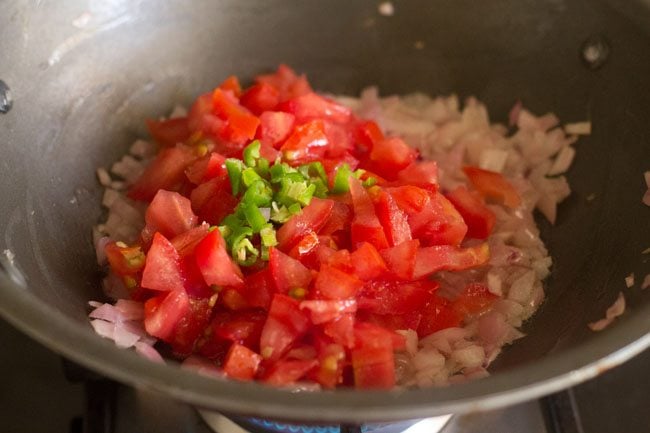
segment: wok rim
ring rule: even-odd
[[[120,350],[113,343],[94,334],[91,327],[80,326],[79,322],[39,301],[23,287],[0,273],[0,315],[28,335],[58,353],[82,365],[123,383],[160,392],[176,399],[204,409],[283,420],[321,422],[374,422],[421,418],[452,413],[461,413],[491,410],[540,397],[583,382],[621,364],[650,346],[650,305],[640,308],[590,340],[559,353],[550,354],[537,361],[479,380],[444,388],[384,391],[362,391],[344,390],[295,393],[253,383],[244,383],[221,379],[211,379],[173,365],[153,363],[129,350]]]

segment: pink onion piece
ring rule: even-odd
[[[613,322],[615,318],[623,314],[626,308],[625,299],[623,293],[619,292],[618,298],[616,300],[606,311],[605,318],[599,320],[588,324],[589,328],[594,331],[600,331],[604,329],[608,326]]]
[[[135,351],[142,356],[154,362],[161,363],[165,363],[164,359],[156,349],[149,345],[141,342],[136,342],[134,346],[135,346]]]
[[[645,289],[649,287],[650,287],[650,274],[647,274],[644,278],[644,279],[641,285],[641,289]]]

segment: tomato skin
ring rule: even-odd
[[[218,229],[211,232],[202,239],[195,248],[195,254],[196,262],[201,272],[206,283],[210,286],[214,285],[221,286],[240,286],[243,282],[243,277],[240,269],[232,260],[226,249],[226,244]]]
[[[280,149],[284,160],[293,165],[298,165],[322,159],[328,146],[329,142],[324,130],[324,124],[322,120],[315,120],[296,126],[293,131],[288,137]]]
[[[351,116],[351,110],[346,107],[320,95],[311,92],[286,101],[279,106],[279,110],[294,114],[298,123],[303,123],[315,119],[326,119],[338,123],[345,123],[349,121]]]
[[[496,216],[484,203],[480,198],[475,196],[463,186],[460,186],[447,194],[447,198],[455,207],[461,215],[468,227],[467,237],[479,239],[486,239],[491,233],[496,221]]]
[[[429,193],[424,189],[415,186],[408,185],[390,188],[385,189],[394,199],[399,209],[405,212],[410,217],[422,211],[430,200]]]
[[[213,225],[218,225],[224,217],[233,212],[239,201],[230,193],[230,183],[227,176],[219,176],[201,184],[191,191],[190,198],[193,210],[198,216],[200,221],[205,221]]]
[[[266,111],[274,110],[280,100],[280,95],[278,90],[272,85],[265,83],[260,83],[250,87],[241,95],[240,102],[241,104],[255,114],[259,115]]]
[[[318,360],[280,360],[273,364],[268,370],[263,378],[263,381],[271,385],[278,386],[289,385],[294,383],[307,374],[311,370],[318,366]]]
[[[167,238],[172,238],[196,226],[198,222],[198,217],[193,213],[190,200],[178,193],[160,189],[156,194],[147,209],[145,215],[145,221],[147,225]]]
[[[400,210],[392,196],[385,191],[381,191],[375,203],[375,209],[380,222],[384,229],[388,242],[390,246],[395,246],[412,239],[412,235],[407,216],[402,210]]]
[[[380,253],[385,261],[390,272],[399,279],[408,281],[412,279],[416,261],[416,257],[420,244],[418,239],[406,241],[393,247],[382,250]]]
[[[357,126],[355,133],[355,139],[361,148],[357,150],[364,154],[368,154],[377,143],[384,140],[385,136],[376,122],[370,120],[368,121],[361,121]]]
[[[212,307],[210,307],[208,299],[194,299],[188,296],[189,306],[186,312],[180,319],[174,328],[172,335],[168,337],[168,341],[172,347],[174,354],[181,357],[185,357],[192,354],[196,343],[207,327],[209,325],[212,313]]]
[[[344,314],[349,313],[355,313],[357,309],[357,304],[355,299],[346,299],[344,300],[309,300],[300,302],[300,309],[309,311],[312,323],[316,325],[335,320],[339,318]]]
[[[255,376],[262,360],[261,356],[245,346],[235,343],[230,348],[227,354],[224,362],[223,369],[227,376],[240,380],[252,380]]]
[[[463,170],[475,188],[483,195],[504,204],[513,209],[519,207],[521,203],[521,198],[518,192],[508,180],[504,176],[499,173],[481,169],[477,167],[465,166]]]
[[[425,277],[441,270],[447,270],[456,271],[481,266],[488,262],[490,255],[488,244],[485,243],[474,247],[462,248],[447,245],[443,245],[421,248],[417,252],[415,268],[413,277],[417,279]]]
[[[225,157],[215,152],[213,152],[199,159],[189,166],[185,171],[185,173],[189,181],[196,185],[200,184],[216,177],[226,175],[225,166]]]
[[[306,313],[300,310],[298,301],[281,294],[275,294],[260,337],[260,347],[263,357],[272,361],[280,359],[290,348],[292,344],[305,334],[308,330],[310,326],[310,320]]]
[[[178,189],[180,183],[184,180],[185,176],[184,172],[188,165],[192,163],[196,158],[196,156],[191,148],[184,146],[175,146],[177,147],[166,148],[160,151],[152,163],[147,167],[143,173],[130,188],[127,194],[130,199],[145,201],[150,201],[160,189],[169,190],[173,190]]]
[[[150,119],[146,120],[147,127],[152,138],[158,143],[163,146],[170,147],[178,143],[184,143],[190,136],[191,132],[188,125],[188,120],[185,116],[184,117],[176,118],[158,121]]]
[[[171,243],[164,236],[159,233],[155,233],[151,247],[148,252],[142,276],[141,285],[146,288],[159,291],[168,291],[183,290],[184,281],[182,275],[180,265],[180,257]]]
[[[196,246],[208,233],[209,225],[204,223],[176,236],[170,240],[170,241],[181,258],[185,257],[192,254]]]
[[[312,277],[311,271],[297,260],[283,253],[273,246],[269,250],[269,267],[275,286],[277,292],[287,294],[291,288],[301,288],[305,289],[309,287]]]
[[[169,340],[174,330],[183,317],[187,314],[190,308],[189,298],[183,289],[171,291],[151,298],[145,302],[144,309],[145,316],[144,321],[145,329],[148,334],[165,341]]]
[[[354,331],[355,319],[355,314],[351,313],[344,313],[337,319],[326,323],[322,325],[324,334],[331,338],[334,342],[343,346],[344,347],[349,349],[353,347],[355,343]]]
[[[275,148],[279,148],[281,144],[285,141],[294,128],[295,120],[295,116],[289,113],[274,111],[264,111],[260,117],[260,126],[257,132],[257,138],[259,138],[262,143],[269,145]]]
[[[355,251],[351,253],[351,260],[354,271],[354,275],[365,281],[380,277],[388,272],[387,266],[383,258],[374,246],[367,242],[363,242]]]
[[[221,89],[217,87],[212,95],[213,110],[218,117],[226,122],[219,132],[219,136],[223,139],[242,146],[248,141],[255,137],[256,131],[259,125],[259,119],[242,106]]]
[[[237,312],[225,311],[221,311],[215,314],[210,326],[213,338],[224,340],[245,346],[254,351],[259,349],[260,338],[266,319],[266,312],[259,310],[246,310]]]
[[[318,232],[322,235],[331,235],[339,231],[348,229],[352,221],[352,210],[348,204],[338,201],[333,201],[333,204],[331,212],[325,223]]]
[[[350,188],[350,193],[352,198],[354,215],[351,227],[351,239],[353,246],[357,246],[366,241],[372,244],[379,250],[388,247],[388,242],[386,236],[377,216],[371,199],[367,192],[359,180],[351,176],[349,180]]]
[[[418,186],[426,189],[432,192],[436,192],[438,189],[438,167],[436,161],[415,161],[399,172],[398,177],[398,182],[408,185]]]
[[[241,289],[242,294],[250,306],[261,308],[268,310],[270,306],[274,291],[274,282],[272,278],[270,269],[267,267],[257,272],[246,276],[244,285]]]
[[[289,251],[303,236],[307,235],[310,231],[317,232],[326,224],[334,206],[334,201],[327,199],[312,198],[310,204],[302,209],[301,213],[293,216],[284,224],[278,229],[276,235],[278,243],[278,248],[284,251]]]
[[[435,295],[428,304],[421,310],[422,318],[417,328],[418,338],[423,338],[433,333],[443,329],[460,326],[462,318],[451,306],[450,302],[444,298]]]

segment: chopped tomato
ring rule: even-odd
[[[311,271],[297,260],[283,253],[276,248],[271,247],[269,251],[269,267],[277,292],[285,294],[289,293],[290,289],[296,288],[307,289],[312,278]]]
[[[371,199],[367,192],[359,180],[351,176],[349,180],[350,188],[350,192],[353,204],[354,216],[351,227],[351,240],[353,245],[357,246],[365,241],[370,243],[380,250],[388,247],[388,242],[386,236],[377,216]]]
[[[232,92],[235,97],[239,98],[241,93],[241,86],[237,77],[231,75],[222,82],[218,87],[223,90]]]
[[[197,185],[214,178],[218,176],[226,175],[224,163],[225,163],[225,157],[215,152],[213,152],[199,159],[189,166],[185,171],[186,176],[193,184]]]
[[[371,244],[367,242],[363,242],[351,255],[351,260],[354,271],[354,275],[365,281],[380,277],[386,273],[388,269],[384,260],[375,247]]]
[[[370,120],[368,121],[362,121],[358,124],[355,135],[356,141],[360,146],[363,154],[368,154],[377,143],[384,140],[385,136],[375,121]]]
[[[346,358],[346,353],[343,346],[335,343],[321,342],[318,346],[318,358],[319,364],[318,368],[314,373],[314,379],[325,388],[334,388],[339,384],[343,382],[343,371]]]
[[[375,203],[375,209],[380,222],[384,229],[389,245],[394,246],[413,239],[407,216],[397,205],[393,197],[385,191],[381,191]]]
[[[318,360],[282,360],[273,364],[269,369],[263,379],[264,382],[276,386],[289,385],[294,383],[306,375],[311,370],[318,366]]]
[[[351,118],[351,109],[328,99],[315,93],[311,92],[286,101],[280,105],[279,110],[294,114],[297,121],[301,123],[316,119],[325,119],[340,123],[345,123]]]
[[[394,199],[399,208],[405,212],[408,216],[412,216],[422,211],[427,205],[430,200],[430,194],[425,190],[415,186],[405,185],[407,186],[403,186],[392,188],[387,188],[386,190]]]
[[[369,157],[372,170],[376,172],[381,176],[390,180],[395,179],[400,171],[407,167],[410,163],[414,161],[417,156],[417,152],[406,144],[401,138],[393,137],[376,142],[371,151]]]
[[[255,376],[262,358],[261,356],[245,346],[234,343],[230,348],[224,362],[223,369],[226,374],[230,377],[241,380],[252,380]]]
[[[185,314],[182,316],[176,325],[172,334],[167,341],[171,344],[173,352],[178,356],[185,357],[192,354],[196,343],[203,333],[210,322],[212,310],[208,299],[193,299],[188,297],[189,307]]]
[[[127,195],[134,200],[150,201],[160,189],[171,190],[176,190],[184,179],[184,172],[188,165],[192,163],[196,158],[196,156],[191,148],[184,146],[177,146],[161,150],[152,163],[147,167],[143,173],[130,188]]]
[[[499,173],[481,169],[477,167],[465,166],[463,170],[475,188],[483,195],[504,204],[513,209],[518,207],[521,203],[521,198],[518,192],[513,186],[503,175]]]
[[[442,270],[461,270],[480,266],[486,263],[490,258],[488,244],[485,243],[474,247],[462,248],[446,245],[428,247],[419,249],[417,254],[414,272],[414,278],[422,278]]]
[[[196,226],[198,222],[197,216],[193,213],[190,200],[178,193],[161,189],[157,192],[146,211],[145,216],[145,221],[148,226],[168,238],[172,238]]]
[[[467,236],[471,238],[480,239],[486,239],[492,231],[496,220],[495,214],[488,208],[480,198],[475,196],[463,186],[460,186],[447,194],[447,198],[455,207],[461,215],[468,227]]]
[[[191,131],[196,133],[199,132],[210,132],[204,118],[212,113],[212,93],[206,93],[198,97],[192,105],[188,114],[188,126]]]
[[[324,124],[322,120],[314,120],[307,123],[296,126],[293,131],[286,140],[280,149],[285,160],[294,165],[302,164],[321,159],[324,155],[329,142],[324,130]]]
[[[390,272],[399,279],[408,281],[412,279],[416,261],[416,257],[419,247],[419,242],[418,238],[413,240],[405,241],[393,247],[382,250],[380,253],[385,261]]]
[[[440,296],[434,295],[428,304],[427,303],[421,311],[422,317],[417,329],[418,337],[423,338],[437,331],[451,327],[456,327],[460,325],[462,318],[451,306],[450,302]]]
[[[325,298],[335,300],[348,299],[354,297],[364,283],[355,276],[343,271],[329,265],[324,265],[321,269],[316,278],[314,285],[315,289]]]
[[[428,189],[433,192],[438,191],[438,169],[436,161],[415,161],[398,173],[398,182],[408,185],[413,185]]]
[[[329,144],[325,154],[326,158],[345,158],[345,155],[349,155],[349,152],[353,151],[354,146],[353,135],[348,125],[339,124],[331,121],[325,121],[324,124],[325,129],[324,130],[328,140]]]
[[[280,95],[278,90],[272,85],[265,83],[260,83],[248,88],[241,96],[240,100],[241,104],[255,114],[259,115],[266,111],[274,110],[280,100]]]
[[[212,95],[213,110],[217,116],[226,122],[220,132],[220,137],[233,143],[243,145],[254,137],[259,124],[259,119],[253,115],[245,108],[238,104],[238,102],[229,97],[222,89],[217,88]]]
[[[172,244],[160,233],[156,233],[153,238],[153,242],[147,254],[141,282],[142,287],[159,291],[166,291],[183,290],[183,279],[180,267],[180,257]]]
[[[233,311],[238,311],[250,308],[251,306],[246,299],[239,290],[231,288],[226,288],[221,291],[219,299],[224,306],[229,309]]]
[[[167,341],[171,336],[177,325],[188,312],[190,308],[189,298],[182,288],[180,290],[176,290],[153,297],[147,300],[144,305],[144,323],[147,333],[157,338]]]
[[[303,237],[312,231],[317,232],[326,224],[334,206],[334,201],[326,199],[313,198],[308,206],[302,209],[301,213],[290,218],[277,232],[278,248],[285,251],[289,250]]]
[[[414,214],[409,217],[409,224],[411,228],[413,236],[419,238],[424,245],[460,245],[466,234],[467,230],[467,226],[461,215],[451,203],[441,194],[436,192],[430,195],[430,199],[421,212]]]
[[[134,246],[130,247],[126,246],[120,246],[113,242],[109,242],[105,247],[104,251],[112,271],[114,273],[121,276],[134,275],[141,271],[145,264],[145,256],[140,246]]]
[[[375,280],[365,285],[358,298],[359,309],[367,310],[372,313],[383,315],[390,314],[397,314],[401,315],[408,314],[419,309],[428,302],[432,295],[438,287],[437,283],[428,281],[415,281],[411,282]]]
[[[354,269],[351,260],[351,255],[347,249],[341,249],[336,251],[329,256],[324,264],[342,271],[348,273],[352,273],[353,269]]]
[[[355,335],[356,343],[354,348],[351,353],[351,358],[354,375],[354,383],[357,388],[368,389],[391,389],[395,384],[395,372],[393,348],[386,343],[392,339],[395,334],[383,328],[367,323],[360,323],[355,326]]]
[[[331,338],[336,343],[348,348],[352,348],[355,342],[354,333],[355,315],[351,313],[345,313],[339,318],[330,322],[326,322],[323,326],[323,330],[324,334]]]
[[[348,204],[338,201],[333,201],[331,213],[320,230],[319,233],[323,235],[330,235],[341,230],[347,230],[350,226],[352,219],[352,210]]]
[[[293,129],[296,117],[289,113],[273,111],[264,111],[260,117],[260,126],[258,129],[257,136],[261,141],[263,143],[278,148],[287,138]]]
[[[224,217],[232,213],[238,204],[239,200],[230,193],[230,184],[227,176],[220,176],[203,183],[195,188],[190,195],[193,211],[195,211],[201,221],[205,221],[213,225],[219,224]]]
[[[283,294],[275,294],[273,298],[269,312],[261,334],[260,343],[261,353],[264,358],[272,360],[276,360],[282,357],[290,348],[292,344],[308,332],[310,321],[306,313],[299,309],[299,302]]]
[[[316,324],[320,324],[338,319],[345,313],[353,313],[357,311],[356,299],[346,299],[344,300],[309,300],[300,302],[300,308],[304,310],[308,310],[310,314],[312,323]]]
[[[191,133],[188,124],[188,119],[184,117],[158,121],[150,119],[146,119],[147,126],[152,137],[156,142],[163,146],[171,147],[179,143],[184,143],[189,138]]]
[[[215,338],[243,345],[255,351],[259,349],[260,338],[266,319],[266,313],[259,310],[247,310],[235,312],[223,311],[216,314],[210,325],[211,335]]]
[[[311,87],[304,76],[299,76],[289,67],[283,64],[282,63],[274,74],[258,75],[255,79],[257,83],[266,83],[275,87],[280,93],[280,100],[283,101],[311,92]]]
[[[208,233],[209,229],[209,224],[204,223],[176,236],[170,241],[181,258],[192,254],[196,246]]]
[[[262,308],[267,310],[270,306],[272,297],[275,291],[274,286],[274,282],[272,278],[270,269],[268,267],[247,276],[245,278],[244,286],[241,288],[242,294],[250,306]]]
[[[304,265],[311,269],[318,269],[318,262],[316,254],[317,249],[320,244],[320,240],[317,234],[313,231],[309,231],[306,235],[302,237],[294,247],[290,250],[289,255],[293,258],[300,261]]]
[[[494,295],[489,291],[488,287],[480,283],[471,283],[466,286],[457,299],[453,301],[452,306],[453,310],[461,317],[473,316],[481,313],[491,306],[493,302],[497,300],[498,296]]]
[[[238,266],[234,263],[226,250],[226,244],[218,229],[215,229],[206,236],[201,241],[196,247],[195,252],[196,262],[203,276],[205,281],[208,285],[225,286],[240,286],[243,282],[243,278],[242,273]]]

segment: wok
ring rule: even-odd
[[[35,339],[73,360],[122,382],[158,391],[197,406],[234,413],[306,421],[364,421],[393,420],[492,408],[537,397],[585,380],[628,359],[650,345],[650,291],[625,288],[623,280],[632,271],[640,278],[648,272],[648,257],[640,253],[650,245],[650,210],[639,202],[645,189],[642,173],[650,168],[650,3],[644,1],[548,0],[448,0],[395,2],[396,13],[391,18],[379,15],[376,2],[251,0],[185,1],[74,1],[3,2],[0,17],[0,77],[12,91],[13,109],[0,116],[0,208],[2,261],[0,315]],[[298,394],[253,384],[210,379],[170,366],[153,364],[94,335],[86,319],[88,300],[102,297],[90,234],[101,215],[101,190],[94,176],[96,167],[114,162],[136,137],[144,135],[143,119],[167,113],[176,102],[186,103],[230,74],[246,78],[274,68],[282,61],[307,74],[316,88],[329,92],[356,94],[364,85],[377,84],[383,92],[476,95],[502,118],[518,97],[535,112],[555,111],[563,121],[592,120],[594,134],[579,141],[576,162],[568,175],[574,194],[561,206],[555,228],[540,220],[544,240],[554,258],[553,274],[546,282],[547,300],[524,329],[528,336],[504,351],[487,379],[447,388],[369,392],[346,390]],[[622,289],[626,294],[628,310],[610,329],[594,334],[585,325],[601,317]],[[591,65],[580,56],[586,45],[597,45],[606,56]]]

